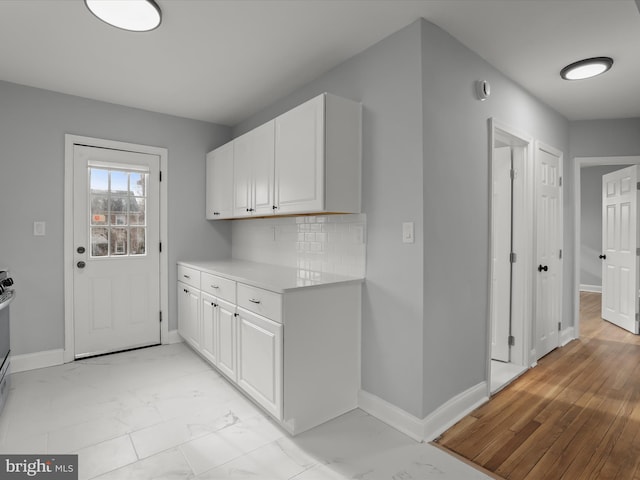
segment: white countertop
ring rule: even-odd
[[[285,293],[296,289],[343,283],[362,283],[365,278],[313,271],[298,268],[278,266],[260,263],[238,260],[226,260],[224,261],[177,261],[178,264],[232,280],[279,293]]]

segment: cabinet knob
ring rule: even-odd
[[[215,216],[220,215],[220,212],[213,212],[214,217]]]
[[[259,300],[253,299],[249,299],[249,301],[255,304],[259,304],[262,302]]]
[[[278,206],[274,205],[272,207],[273,211],[274,210],[278,209]]]

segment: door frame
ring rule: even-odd
[[[523,190],[513,194],[520,196],[524,213],[522,222],[512,224],[514,241],[523,246],[516,251],[517,258],[515,264],[521,268],[514,268],[512,277],[513,303],[512,312],[520,312],[521,320],[512,317],[512,328],[516,345],[512,348],[511,362],[527,368],[533,365],[530,356],[533,304],[533,240],[527,232],[532,231],[534,219],[534,140],[532,136],[517,130],[493,118],[489,118],[489,247],[488,260],[489,264],[488,291],[487,340],[487,358],[486,362],[488,396],[491,396],[491,377],[492,301],[492,291],[493,265],[490,254],[493,250],[493,152],[496,141],[523,148],[524,157],[523,180]]]
[[[64,344],[63,363],[74,362],[75,352],[74,325],[74,307],[73,271],[74,267],[73,244],[73,204],[74,182],[73,178],[74,166],[74,145],[78,144],[93,147],[127,151],[147,154],[158,155],[160,159],[160,172],[164,172],[160,186],[159,218],[160,224],[160,241],[164,248],[160,253],[160,308],[164,315],[160,324],[160,340],[162,344],[168,343],[169,337],[168,322],[168,257],[167,252],[168,242],[167,212],[168,203],[167,199],[168,185],[167,171],[168,161],[168,150],[164,148],[103,139],[69,134],[65,134],[65,169],[64,192],[64,250],[63,254],[64,288]]]
[[[581,253],[581,169],[585,167],[613,165],[640,165],[640,156],[600,156],[596,157],[574,157],[573,162],[574,219],[574,301],[573,338],[580,338],[580,293]]]

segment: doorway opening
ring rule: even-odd
[[[601,275],[602,261],[599,257],[602,253],[602,228],[601,215],[602,195],[601,191],[603,174],[631,165],[640,165],[640,156],[612,156],[610,157],[575,157],[574,162],[574,230],[575,234],[574,253],[574,338],[580,338],[580,306],[581,291],[602,293]],[[595,210],[594,215],[587,214],[590,210]],[[585,219],[583,214],[590,216]],[[593,222],[589,219],[594,216]]]
[[[489,394],[495,393],[526,371],[529,366],[529,351],[532,316],[532,294],[531,267],[533,247],[530,233],[533,227],[533,139],[491,118],[490,125],[491,199],[490,286],[489,310],[490,334],[488,362]]]

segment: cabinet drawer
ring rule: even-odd
[[[234,303],[236,302],[236,282],[225,278],[203,272],[201,275],[201,290],[221,299]]]
[[[182,265],[178,265],[178,281],[185,283],[195,288],[200,289],[200,271]]]
[[[282,322],[282,295],[255,287],[249,286],[238,282],[237,289],[237,305],[245,309],[266,317],[281,324]]]

